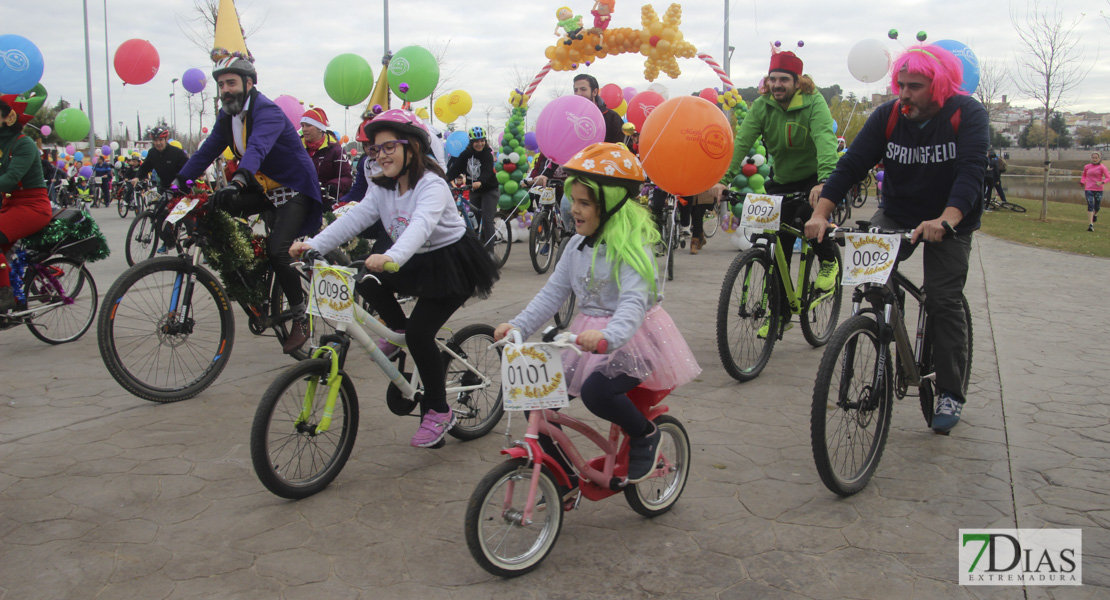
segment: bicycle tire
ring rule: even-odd
[[[962,296],[961,301],[967,326],[967,358],[961,392],[965,397],[970,383],[970,374],[972,366],[973,350],[973,336],[972,319],[969,305],[966,298]],[[933,415],[935,414],[935,383],[930,383],[919,387],[919,403],[927,426],[931,427]],[[919,372],[924,375],[935,371],[932,349],[932,330],[927,316],[927,323],[923,337],[922,352],[922,359]]]
[[[490,348],[494,341],[492,325],[473,324],[464,327],[454,334],[448,343],[449,347],[477,369],[478,374],[456,361],[450,354],[443,352],[442,358],[445,369],[445,387],[477,385],[485,376],[490,379],[490,386],[484,389],[459,393],[453,398],[448,397],[448,402],[457,417],[456,424],[447,432],[457,439],[467,441],[477,439],[486,435],[494,429],[504,413],[502,400],[500,347]]]
[[[140,262],[154,257],[160,241],[158,236],[157,227],[158,223],[154,215],[148,211],[144,211],[137,214],[128,229],[125,247],[125,256],[127,264],[131,267]]]
[[[478,483],[468,502],[465,519],[465,536],[471,555],[482,568],[491,574],[506,578],[523,575],[533,570],[548,556],[559,536],[563,520],[563,509],[559,489],[551,473],[546,466],[540,467],[532,522],[526,525],[521,522],[531,479],[537,473],[525,458],[517,458],[502,463],[491,470]]]
[[[870,186],[874,183],[874,179],[870,171],[864,179],[861,188],[861,192],[862,200],[859,206],[860,208],[865,204],[869,197]]]
[[[490,244],[490,251],[499,268],[504,266],[507,262],[512,246],[512,228],[502,215],[499,214],[494,216],[494,230],[493,239]]]
[[[130,195],[121,195],[117,200],[117,212],[121,218],[126,218],[130,207]]]
[[[852,202],[845,201],[836,205],[831,216],[832,222],[839,226],[841,226],[851,218]]]
[[[288,310],[288,302],[280,285],[275,280],[272,286],[269,306],[271,312],[270,316],[274,331],[279,344],[283,345],[289,334],[289,320],[281,320],[281,315]],[[336,322],[313,315],[311,319],[312,327],[311,335],[304,345],[289,354],[293,359],[300,361],[309,358],[314,347],[319,347],[321,337],[335,333]],[[331,264],[346,265],[352,261],[344,250],[337,248],[325,254],[325,259]],[[309,296],[311,283],[311,276],[306,271],[298,271],[306,303]],[[272,271],[269,276],[274,277]]]
[[[59,268],[63,272],[56,277],[63,290],[73,302],[36,313],[26,325],[34,336],[44,342],[54,345],[75,341],[86,333],[95,319],[99,300],[95,280],[83,263],[65,257],[53,257],[42,263],[43,268]],[[24,285],[27,309],[35,308],[36,303],[51,304],[59,300],[50,282],[36,272]]]
[[[716,233],[720,226],[721,218],[719,208],[721,201],[718,201],[706,211],[703,223],[703,233],[706,238],[710,238]]]
[[[660,446],[662,461],[671,463],[672,469],[668,475],[650,478],[624,488],[624,495],[631,508],[640,515],[651,518],[668,512],[680,497],[688,480],[691,466],[691,448],[688,434],[681,422],[673,416],[664,414],[654,420],[662,435]]]
[[[1021,213],[1026,213],[1027,209],[1023,206],[1006,201],[1000,202],[1000,207],[1003,208],[1008,209],[1014,212]]]
[[[880,461],[889,431],[893,401],[893,386],[891,360],[884,361],[883,389],[878,394],[877,402],[871,397],[879,367],[880,344],[878,323],[867,315],[856,315],[847,320],[833,335],[823,354],[815,382],[811,408],[811,445],[817,471],[824,485],[831,491],[841,496],[851,496],[866,487]],[[843,445],[862,442],[862,448],[844,448]],[[830,390],[835,398],[830,400]]]
[[[539,274],[543,274],[547,272],[554,262],[554,236],[556,229],[554,224],[553,213],[549,210],[541,210],[535,215],[529,228],[529,253],[534,270]],[[543,253],[545,244],[547,252]]]
[[[840,266],[833,289],[825,292],[815,289],[814,282],[820,268],[820,261],[816,256],[808,257],[809,266],[803,279],[803,285],[800,291],[801,314],[799,316],[800,326],[805,339],[812,347],[820,347],[826,344],[837,326],[842,304],[843,290],[841,283],[843,266],[838,245],[833,245],[836,263]],[[813,252],[811,247],[809,253]]]
[[[330,372],[331,359],[321,358],[303,361],[287,369],[272,382],[263,395],[255,414],[251,429],[250,443],[251,459],[256,476],[269,491],[282,498],[301,499],[322,491],[337,477],[350,457],[358,431],[359,408],[356,390],[349,376],[340,370],[341,382],[329,429],[320,433],[315,432],[324,414],[329,389],[326,380]],[[302,419],[309,380],[317,380],[311,412]]]
[[[561,329],[568,328],[573,318],[576,307],[576,295],[572,290],[567,298],[553,317],[555,325]],[[561,259],[562,255],[569,243],[571,238],[563,238],[560,244],[558,252],[556,256],[556,265]]]
[[[736,380],[743,382],[750,381],[759,375],[770,359],[781,322],[779,301],[780,287],[776,274],[772,273],[767,249],[763,247],[752,248],[736,257],[726,272],[719,298],[717,312],[716,334],[719,357],[727,373]],[[758,331],[766,321],[769,329],[765,338],[759,338]]]
[[[224,288],[212,273],[203,268],[193,268],[187,257],[158,257],[137,264],[126,271],[110,286],[99,315],[97,338],[101,357],[113,378],[127,391],[143,399],[162,403],[179,401],[195,396],[211,385],[227,365],[234,342],[234,314]],[[173,331],[169,302],[179,275],[187,279],[191,273],[196,278],[188,321],[182,326],[185,332]]]

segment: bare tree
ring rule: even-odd
[[[194,0],[194,9],[191,17],[176,15],[179,27],[185,36],[196,46],[207,54],[212,50],[217,16],[219,5],[219,0]],[[247,9],[241,11],[236,7],[236,11],[241,26],[244,30],[244,39],[248,38],[259,30],[265,21],[265,17],[252,27],[248,29],[241,16]]]
[[[440,76],[437,84],[427,99],[427,109],[430,115],[434,115],[434,102],[437,96],[454,91],[462,68],[460,64],[452,64],[448,57],[448,51],[453,38],[447,38],[446,40],[430,39],[427,47],[433,55],[440,70]]]
[[[989,59],[980,62],[980,76],[978,85],[975,92],[976,97],[987,111],[989,120],[996,99],[1000,97],[1011,83],[1012,76],[1009,66],[997,60]]]
[[[1051,115],[1079,86],[1093,67],[1093,63],[1084,69],[1080,38],[1074,31],[1082,19],[1082,15],[1067,22],[1055,1],[1050,8],[1042,7],[1038,0],[1034,0],[1026,5],[1025,16],[1020,16],[1016,10],[1011,10],[1011,21],[1020,38],[1015,85],[1021,93],[1037,101],[1043,109],[1043,123],[1049,123]],[[1044,166],[1041,210],[1038,220],[1047,221],[1048,185],[1051,163],[1048,144],[1044,148]]]

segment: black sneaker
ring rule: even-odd
[[[630,439],[628,475],[628,484],[635,484],[645,479],[654,472],[659,456],[659,449],[661,438],[661,432],[653,422],[653,431],[646,436]]]

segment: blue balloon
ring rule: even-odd
[[[42,54],[35,44],[23,36],[12,34],[0,35],[0,94],[23,94],[39,83],[44,71],[44,63]]]
[[[84,157],[83,153],[78,151],[74,155],[74,160],[78,162],[82,161]]]
[[[833,120],[833,130],[834,134],[837,133],[838,128],[838,124],[836,120]]]
[[[967,45],[954,40],[947,39],[934,42],[934,44],[952,53],[962,63],[963,69],[963,82],[960,89],[970,94],[973,94],[978,85],[980,77],[980,67],[978,59],[971,49]]]
[[[463,131],[455,131],[448,136],[445,142],[445,150],[453,157],[458,157],[465,149],[469,142],[468,134]]]
[[[147,150],[143,150],[141,153],[141,157],[145,159],[147,156],[148,152]]]

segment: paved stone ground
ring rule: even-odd
[[[0,599],[52,598],[335,598],[512,599],[525,598],[1106,598],[1110,579],[1107,385],[1110,381],[1110,329],[1099,308],[1110,293],[1110,262],[1044,251],[978,236],[967,291],[975,324],[973,387],[963,421],[949,438],[927,431],[913,397],[897,402],[886,453],[871,485],[854,497],[841,500],[823,487],[814,469],[809,440],[810,395],[821,350],[809,348],[796,328],[785,336],[761,378],[741,386],[726,376],[715,353],[714,312],[723,272],[736,252],[720,232],[699,256],[679,255],[666,306],[687,336],[704,370],[699,380],[676,391],[666,402],[689,430],[694,452],[690,483],[674,510],[651,521],[636,515],[618,495],[567,514],[559,541],[545,563],[529,576],[507,581],[488,576],[469,556],[462,531],[466,502],[477,481],[501,460],[504,420],[496,435],[431,451],[407,447],[417,420],[393,416],[384,405],[385,379],[361,357],[348,364],[361,398],[362,420],[354,454],[335,484],[312,498],[294,502],[276,498],[256,480],[249,461],[249,427],[261,392],[289,362],[271,339],[250,336],[240,313],[232,361],[217,383],[195,399],[166,406],[128,396],[108,375],[98,355],[94,329],[76,343],[50,348],[21,328],[3,332],[0,342]],[[1084,588],[974,588],[957,586],[958,528],[1062,526],[1084,529]],[[498,323],[514,315],[542,284],[518,243],[492,298],[462,308],[451,324]],[[127,222],[102,209],[96,213],[117,252],[93,268],[102,294],[124,267],[121,245]]]

